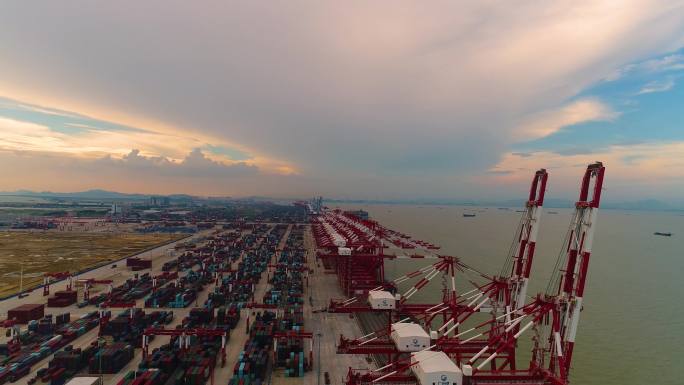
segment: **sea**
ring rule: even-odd
[[[605,209],[599,211],[589,273],[570,377],[571,383],[586,385],[663,384],[684,384],[684,214],[675,212],[626,211]],[[491,275],[499,274],[503,265],[522,214],[514,208],[445,206],[337,204],[329,206],[347,209],[363,209],[384,226],[441,246],[440,254],[457,256],[465,263]],[[528,294],[545,292],[572,216],[572,209],[544,209]],[[431,262],[427,260],[399,260],[386,263],[387,277],[399,276]],[[432,281],[416,298],[421,301],[441,299],[441,283]],[[673,233],[671,237],[653,235],[656,231]],[[528,363],[519,356],[518,367]],[[463,217],[463,213],[473,213],[476,217]]]

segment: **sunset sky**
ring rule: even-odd
[[[489,1],[267,1],[56,1],[37,3],[20,0],[0,4],[0,191],[23,189],[67,192],[97,188],[126,192],[239,196],[308,197],[314,194],[340,198],[387,199],[506,199],[519,197],[537,168],[547,168],[551,175],[549,193],[558,198],[574,198],[583,166],[599,159],[607,166],[606,194],[613,200],[659,199],[684,203],[684,1],[501,2]]]

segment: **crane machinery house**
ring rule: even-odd
[[[387,291],[379,290],[374,290],[368,292],[368,301],[372,309],[379,310],[387,309],[387,310],[396,308],[396,300],[395,296],[391,293]]]
[[[418,380],[419,385],[463,385],[463,373],[459,367],[448,357],[446,353],[439,351],[421,351],[411,354],[411,369]]]
[[[393,323],[391,329],[391,338],[400,352],[414,352],[422,350],[430,346],[430,336],[419,324],[406,322],[407,323]]]

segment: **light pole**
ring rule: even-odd
[[[318,337],[317,354],[317,385],[320,385],[321,381],[321,366],[320,355],[321,341],[322,333],[319,332],[315,335]]]

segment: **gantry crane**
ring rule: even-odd
[[[57,281],[66,279],[67,283],[66,290],[71,292],[72,288],[72,276],[70,272],[66,271],[62,272],[50,272],[44,274],[43,287],[43,296],[49,296],[50,292],[50,285],[53,280],[57,280]]]
[[[530,274],[548,176],[547,170],[541,169],[534,174],[526,204],[526,209],[523,214],[501,275],[497,277],[491,277],[462,262],[456,257],[440,256],[438,262],[397,278],[371,290],[395,289],[397,285],[422,275],[420,280],[398,299],[391,312],[405,316],[419,316],[429,310],[433,314],[426,320],[430,323],[436,314],[441,314],[446,324],[438,331],[443,332],[448,327],[446,335],[456,330],[459,323],[455,315],[469,309],[473,311],[489,310],[493,307],[508,311],[523,306]],[[406,303],[409,299],[440,273],[449,276],[451,283],[449,288],[443,280],[443,295],[442,302],[438,304],[426,304]],[[388,311],[388,309],[375,309],[358,296],[342,301],[331,300],[328,312],[351,313],[381,311]],[[473,273],[480,282],[474,282],[472,277],[467,279],[476,289],[463,294],[459,299],[456,292],[455,277],[456,272]],[[451,323],[456,324],[455,328]]]
[[[149,339],[150,336],[166,336],[177,337],[178,347],[181,351],[187,349],[190,345],[190,339],[192,336],[203,337],[221,337],[221,367],[225,366],[226,358],[226,344],[229,336],[228,331],[223,329],[201,328],[184,328],[174,329],[152,328],[148,328],[144,330],[142,338],[142,344],[143,358],[148,357]],[[214,385],[214,368],[211,366],[210,371],[211,384]]]
[[[339,210],[325,210],[313,218],[312,229],[317,247],[323,251],[316,254],[328,268],[334,269],[343,292],[348,298],[353,295],[366,293],[373,288],[384,283],[384,260],[397,258],[402,255],[388,254],[383,251],[391,245],[402,250],[422,251],[422,255],[413,253],[412,257],[436,257],[434,251],[440,248],[425,241],[415,240],[404,234],[385,228],[375,221],[362,219],[351,213],[344,213]]]
[[[92,286],[97,285],[108,285],[108,295],[111,295],[113,288],[113,280],[86,279],[79,279],[76,283],[83,283],[84,287],[83,298],[84,301],[88,301],[90,298],[90,290]]]
[[[136,306],[136,301],[125,301],[119,302],[107,300],[99,305],[100,326],[98,335],[102,336],[106,326],[111,316],[106,310],[116,308],[130,309],[130,319],[133,319],[133,310]]]
[[[301,340],[308,339],[310,340],[309,349],[309,362],[313,364],[313,333],[300,330],[296,331],[292,330],[288,330],[290,331],[276,332],[273,334],[274,346],[273,353],[275,362],[275,355],[277,351],[278,343],[278,339],[281,338],[297,339]]]
[[[451,342],[460,345],[465,345],[482,337],[485,344],[477,352],[451,358],[456,364],[454,371],[462,381],[456,385],[501,384],[531,384],[568,385],[570,366],[583,299],[605,171],[604,165],[598,162],[588,166],[582,179],[579,198],[575,205],[575,211],[552,277],[545,293],[536,295],[531,302],[517,307],[522,302],[518,300],[502,314],[494,313],[491,319],[474,326],[453,336]],[[414,384],[418,382],[413,372],[428,360],[444,359],[447,353],[442,338],[432,335],[430,346],[411,354],[409,358],[396,357],[391,363],[371,371],[349,370],[346,385],[375,384]],[[521,335],[532,330],[532,359],[525,369],[516,368],[514,353]],[[522,259],[522,269],[513,268],[511,278],[512,298],[520,297],[526,264],[531,262],[531,257],[521,258],[518,251],[512,265],[517,267]],[[527,244],[534,242],[534,231],[530,228],[521,239],[527,238]]]

